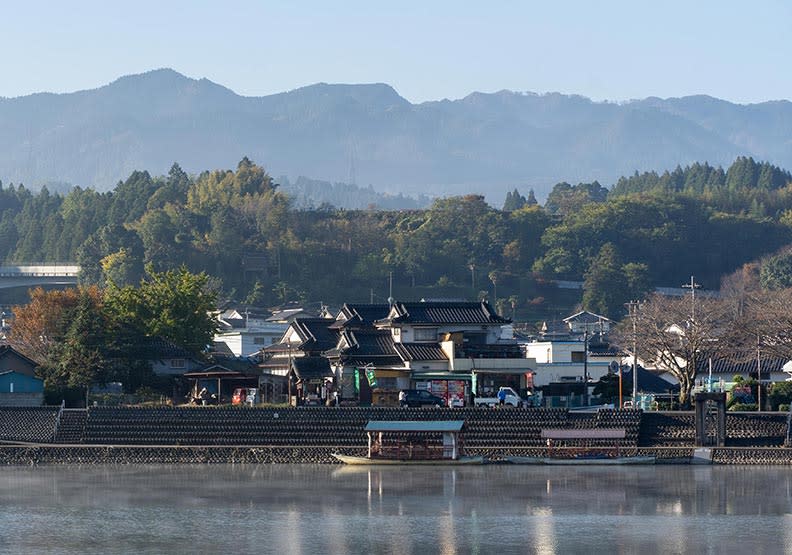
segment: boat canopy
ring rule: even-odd
[[[364,431],[370,432],[461,432],[465,421],[369,421],[366,426]]]

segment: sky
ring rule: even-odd
[[[272,94],[319,82],[344,83],[386,82],[411,102],[463,97],[474,91],[489,92],[502,90],[579,94],[597,100],[621,101],[650,96],[664,97],[705,94],[740,103],[792,98],[792,43],[789,32],[792,21],[792,2],[769,0],[755,2],[709,1],[502,1],[478,2],[455,0],[382,2],[350,0],[341,2],[228,0],[213,2],[172,0],[96,1],[0,0],[2,44],[0,51],[0,96],[13,97],[44,91],[65,92],[99,87],[122,76],[167,66],[193,78],[205,77],[248,97]]]

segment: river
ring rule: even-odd
[[[356,468],[325,465],[197,466],[0,467],[0,553],[258,553],[303,554],[390,553],[394,554],[533,553],[541,554],[596,553],[792,553],[792,471],[784,467],[550,467],[497,465],[461,468]]]

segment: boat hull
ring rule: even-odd
[[[344,463],[350,465],[364,465],[368,466],[377,465],[386,465],[390,466],[397,465],[406,466],[441,465],[445,466],[450,465],[473,465],[482,464],[486,461],[483,456],[467,456],[456,459],[430,459],[426,460],[406,459],[371,459],[367,457],[346,455],[334,453],[331,456]]]
[[[655,457],[651,456],[636,456],[634,457],[598,458],[581,458],[577,459],[573,458],[566,459],[560,458],[536,457],[506,457],[507,461],[512,464],[531,465],[559,465],[580,466],[603,465],[642,465],[655,464]]]

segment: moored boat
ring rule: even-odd
[[[510,464],[531,465],[583,465],[587,466],[594,465],[642,465],[655,464],[655,456],[608,457],[588,457],[566,458],[544,457],[526,457],[514,456],[505,458]]]
[[[355,456],[333,453],[332,456],[344,463],[350,465],[469,465],[484,464],[485,460],[483,456],[463,456],[456,459],[399,459],[371,458],[364,456]]]
[[[338,453],[331,454],[338,460],[349,465],[460,465],[483,464],[486,460],[481,456],[465,456],[462,438],[463,421],[369,421],[365,428],[368,439],[368,456],[355,456]]]

